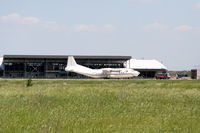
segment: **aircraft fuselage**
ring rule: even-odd
[[[140,74],[139,72],[132,69],[124,68],[107,68],[97,69],[93,69],[77,64],[73,57],[71,55],[69,58],[68,56],[68,60],[67,67],[66,66],[65,71],[78,73],[79,74],[94,78],[129,78],[138,76]]]

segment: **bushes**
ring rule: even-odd
[[[30,79],[32,78],[28,79],[26,83],[26,87],[29,87],[33,85],[32,83],[32,79]]]

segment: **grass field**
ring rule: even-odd
[[[200,133],[200,81],[190,80],[186,81],[178,80],[32,80],[32,86],[26,87],[27,80],[1,79],[0,82],[0,132],[5,133],[17,132],[22,133],[53,133],[57,132],[70,133],[137,133]]]

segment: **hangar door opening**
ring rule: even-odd
[[[156,73],[156,71],[140,71],[140,75],[138,75],[144,78],[154,78]]]
[[[29,78],[43,78],[45,75],[45,64],[41,62],[30,62],[26,63],[26,77]]]

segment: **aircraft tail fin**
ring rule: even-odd
[[[76,66],[77,64],[73,56],[68,56],[67,68],[68,67]]]
[[[91,73],[92,71],[92,69],[81,65],[77,64],[73,56],[68,56],[68,60],[67,65],[65,68],[65,71],[71,72],[75,72],[80,74],[87,73]]]

